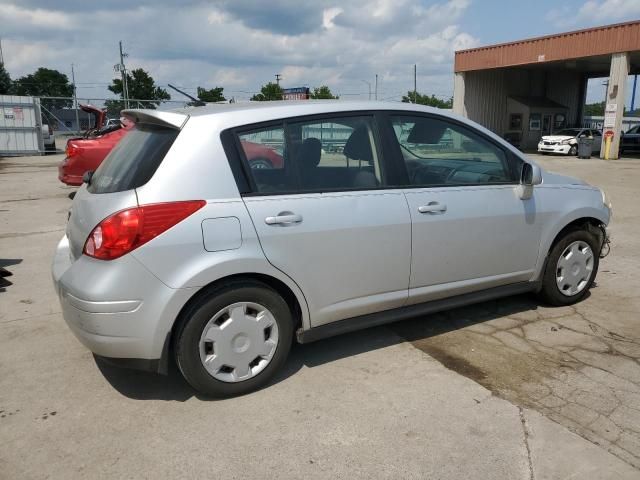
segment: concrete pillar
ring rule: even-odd
[[[454,79],[453,111],[453,112],[462,116],[467,117],[467,111],[465,105],[465,72],[456,72]]]
[[[604,133],[608,131],[613,131],[614,133],[609,152],[609,159],[617,159],[622,128],[622,122],[624,114],[625,96],[625,89],[630,68],[629,61],[629,53],[614,53],[611,58],[610,74],[605,107],[605,117],[600,155],[600,158],[605,158],[606,152],[606,137]]]

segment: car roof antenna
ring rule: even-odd
[[[205,106],[206,106],[206,103],[190,95],[174,86],[170,84],[168,84],[168,86],[191,100],[187,105],[196,107]]]

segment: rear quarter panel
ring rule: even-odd
[[[139,204],[191,200],[206,200],[208,205],[132,253],[147,268],[166,285],[172,288],[198,289],[229,275],[257,273],[271,276],[283,282],[292,290],[302,308],[303,326],[309,328],[308,308],[302,291],[292,279],[270,264],[264,255],[253,224],[239,192],[219,137],[219,128],[214,117],[203,118],[191,117],[187,122],[161,164],[149,182],[136,190]],[[238,248],[213,252],[205,250],[202,225],[205,220],[236,217],[240,225],[240,239]]]

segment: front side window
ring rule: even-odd
[[[243,154],[243,160],[253,180],[256,192],[265,194],[370,189],[381,187],[383,180],[383,173],[381,169],[381,156],[376,144],[373,117],[365,116],[344,116],[319,120],[299,121],[292,120],[273,126],[241,132],[237,137]]]
[[[513,183],[518,177],[503,150],[469,129],[443,119],[429,117],[393,116],[392,124],[406,167],[410,185],[417,186],[437,186],[475,184],[496,184]]]

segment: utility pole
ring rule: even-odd
[[[378,100],[378,74],[375,74],[375,100]]]
[[[417,64],[414,64],[414,98],[413,102],[414,104],[417,103]]]
[[[74,106],[76,122],[77,130],[79,133],[80,131],[79,114],[78,110],[77,95],[77,89],[75,79],[74,69],[74,65],[72,62],[71,66],[72,74],[73,92]]]
[[[2,40],[0,37],[0,65],[3,65],[4,63],[2,47]]]
[[[276,83],[279,86],[280,81],[282,77],[282,75],[278,73],[276,75],[275,73]]]
[[[122,42],[123,41],[119,41],[120,63],[120,69],[122,81],[123,91],[123,96],[125,108],[128,109],[129,107],[129,100],[127,78],[127,73],[126,68],[124,62],[124,58],[128,56],[128,53],[123,53]]]

